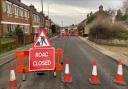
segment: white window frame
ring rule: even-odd
[[[29,16],[30,14],[28,9],[27,16],[28,20],[30,17]]]
[[[28,10],[24,9],[24,15],[25,19],[28,19]]]
[[[35,23],[36,21],[36,14],[33,14],[33,17]]]
[[[19,7],[20,13],[19,11],[19,16],[23,18],[24,16],[24,9],[21,7]]]
[[[13,5],[14,7],[14,14],[15,16],[19,16],[19,7],[17,5]]]
[[[19,6],[19,16],[22,17],[22,13],[21,15],[22,10]]]
[[[29,26],[25,26],[24,29],[25,34],[29,34],[30,31],[29,30],[30,27]]]
[[[12,8],[11,4],[13,3],[6,1],[6,11],[7,15],[13,14],[11,12]]]

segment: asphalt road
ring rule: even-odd
[[[110,58],[102,54],[93,48],[77,37],[67,37],[63,38],[56,38],[56,39],[52,41],[54,47],[57,48],[63,48],[63,61],[65,65],[65,59],[67,55],[69,58],[70,73],[71,73],[73,81],[72,83],[64,83],[61,81],[61,77],[62,77],[61,73],[58,74],[57,78],[55,78],[53,77],[53,73],[48,71],[44,73],[46,74],[41,76],[40,76],[33,73],[29,74],[27,81],[22,83],[22,87],[19,89],[128,89],[128,68],[124,66],[123,66],[125,81],[126,79],[126,85],[122,86],[123,85],[118,85],[113,82],[115,74],[116,74],[117,70],[117,62]],[[88,80],[91,75],[92,69],[92,65],[91,63],[94,57],[97,61],[98,75],[100,79],[101,83],[100,85],[94,85],[90,84]],[[0,87],[4,85],[1,84],[5,84],[4,86],[7,85],[7,81],[3,79],[9,78],[8,69],[7,70],[3,70],[1,74],[0,72]],[[17,74],[18,79],[20,80],[21,75],[19,75]],[[5,68],[9,65],[7,64],[1,68]],[[2,81],[1,79],[2,77]],[[5,83],[6,81],[6,84]]]

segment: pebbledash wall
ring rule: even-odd
[[[29,35],[34,33],[38,33],[39,29],[39,27],[43,27],[44,25],[44,17],[45,19],[44,15],[40,15],[40,13],[36,11],[37,10],[33,7],[35,6],[30,5],[32,6],[28,6],[20,2],[22,1],[19,0],[0,0],[0,5],[1,3],[0,8],[1,6],[0,11],[1,12],[3,13],[0,13],[0,37],[4,36],[7,33],[11,31],[15,30],[16,26],[19,25],[20,25],[20,26],[24,32],[24,33]]]

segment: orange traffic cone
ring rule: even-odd
[[[97,72],[96,59],[94,59],[92,63],[93,64],[93,68],[91,77],[89,78],[89,82],[92,84],[97,84],[95,85],[100,84],[99,77],[98,79]]]
[[[71,73],[70,75],[69,66],[69,61],[67,56],[66,60],[65,71],[65,73],[63,78],[63,82],[72,82]]]
[[[125,84],[125,80],[124,79],[123,74],[122,61],[120,60],[118,60],[118,67],[117,74],[116,74],[114,82],[118,84]]]
[[[7,89],[16,89],[17,88],[16,75],[15,77],[14,65],[12,63],[10,66],[10,77],[9,88]]]

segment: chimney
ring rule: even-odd
[[[99,11],[103,11],[103,5],[100,5],[99,7]]]
[[[33,6],[35,5],[31,5],[29,6],[32,10],[36,11],[35,7]]]

